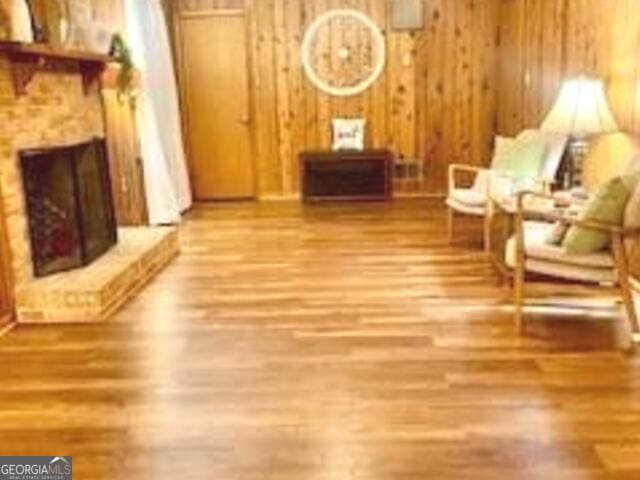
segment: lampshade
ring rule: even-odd
[[[549,132],[564,133],[580,139],[600,134],[613,132],[618,130],[618,126],[608,104],[602,80],[579,77],[565,82],[553,107],[543,123],[541,130]]]

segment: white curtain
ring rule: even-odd
[[[141,72],[140,94],[138,98],[139,131],[144,170],[146,192],[150,223],[155,225],[177,223],[181,220],[181,214],[192,205],[192,198],[183,145],[178,97],[175,75],[166,20],[160,0],[126,0],[127,20],[127,35],[135,65]]]

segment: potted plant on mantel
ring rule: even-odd
[[[108,71],[106,81],[117,89],[118,99],[121,100],[128,97],[133,107],[135,104],[135,90],[137,82],[137,73],[132,59],[131,52],[128,45],[120,33],[117,33],[113,35],[110,53],[109,54],[117,64],[114,78],[108,79],[110,72]]]

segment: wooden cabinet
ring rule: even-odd
[[[331,200],[340,201],[349,200],[372,201],[385,201],[392,198],[392,178],[393,154],[386,150],[366,150],[364,151],[316,151],[304,152],[300,155],[301,169],[301,181],[304,201],[326,201]]]

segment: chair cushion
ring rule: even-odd
[[[566,134],[532,129],[528,129],[520,133],[517,138],[520,141],[537,141],[547,145],[547,152],[542,169],[539,176],[548,182],[554,182],[559,169],[567,147],[569,138]]]
[[[525,268],[527,272],[540,274],[562,279],[567,280],[576,281],[599,284],[608,283],[615,283],[617,279],[614,269],[590,268],[558,263],[531,258],[527,258]],[[510,268],[515,268],[515,261],[511,259],[507,259],[507,263]]]
[[[499,167],[505,160],[508,156],[510,151],[517,143],[517,139],[515,138],[500,136],[496,136],[494,148],[494,152],[491,164],[491,170],[501,169]]]
[[[485,193],[472,188],[469,189],[455,189],[451,192],[450,197],[454,198],[459,202],[466,205],[470,206],[479,207],[484,207],[487,202],[487,198]]]
[[[525,222],[524,226],[525,232],[526,270],[532,272],[565,279],[597,283],[615,282],[614,261],[612,255],[608,252],[602,252],[586,255],[575,255],[567,254],[565,250],[559,246],[550,245],[546,240],[554,226],[547,222]],[[505,255],[507,265],[514,269],[516,264],[516,238],[514,235],[507,243]]]
[[[538,178],[542,172],[548,151],[547,141],[541,136],[536,136],[529,138],[518,139],[507,148],[505,148],[503,153],[495,158],[491,168],[494,170],[499,170],[509,172],[518,178]]]
[[[545,164],[541,173],[542,178],[551,183],[555,182],[559,170],[567,148],[569,139],[568,135],[548,132],[543,132],[548,142],[548,152],[545,160]]]
[[[473,183],[472,189],[479,192],[486,192],[489,183],[490,175],[490,170],[482,170],[477,173],[474,184]]]
[[[640,175],[635,174],[628,177],[617,177],[607,182],[600,188],[595,196],[587,205],[579,219],[586,221],[595,221],[620,226],[623,222],[625,210],[632,193],[631,187],[638,183],[636,177],[640,178]],[[606,232],[584,227],[572,226],[566,236],[563,245],[567,252],[573,254],[587,254],[596,252],[607,247],[610,241],[610,235]]]
[[[507,156],[509,151],[516,143],[516,139],[502,136],[496,136],[495,141],[493,158],[491,164],[491,169],[494,170],[499,163],[503,162],[503,158]],[[490,170],[483,170],[477,174],[474,184],[472,188],[479,191],[486,192],[490,178]]]
[[[560,246],[551,244],[548,241],[554,229],[555,225],[552,223],[533,221],[528,221],[524,223],[525,235],[525,249],[527,256],[541,260],[545,260],[553,262],[592,268],[614,268],[614,261],[611,253],[607,251],[602,251],[594,253],[581,255],[577,254],[570,254]],[[515,237],[511,237],[509,243],[515,257]]]
[[[564,240],[569,229],[571,224],[561,221],[556,221],[548,232],[545,240],[549,245],[560,246]]]
[[[473,188],[467,189],[456,189],[450,192],[449,196],[446,201],[447,206],[458,212],[464,213],[477,216],[484,216],[486,212],[486,206],[487,202],[486,195],[481,191],[477,191]]]

